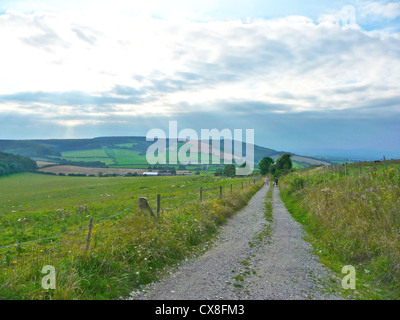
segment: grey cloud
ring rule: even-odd
[[[380,98],[370,99],[367,101],[359,103],[358,107],[350,112],[356,114],[362,112],[364,113],[375,114],[379,113],[379,116],[387,116],[392,117],[390,116],[396,115],[400,117],[400,95],[389,97],[384,98]]]
[[[357,149],[369,149],[384,152],[392,150],[400,150],[400,124],[395,117],[389,117],[383,114],[371,114],[367,117],[358,117],[345,111],[286,113],[275,113],[267,112],[261,116],[256,112],[249,112],[244,115],[239,113],[232,113],[229,108],[223,109],[218,112],[203,112],[200,106],[192,106],[197,111],[177,114],[168,116],[153,115],[145,116],[120,116],[111,113],[105,117],[100,117],[89,114],[72,114],[66,117],[60,116],[55,114],[46,116],[42,115],[1,114],[0,125],[2,138],[58,138],[63,137],[67,134],[71,139],[71,130],[62,125],[62,120],[88,120],[87,124],[74,127],[73,134],[77,137],[90,137],[114,135],[139,135],[144,136],[149,129],[158,128],[168,131],[168,120],[178,120],[178,130],[185,128],[192,128],[199,133],[202,128],[254,129],[256,144],[280,150],[300,152],[312,148],[327,150],[354,150],[355,154]],[[91,123],[94,119],[101,122],[95,124]],[[261,103],[258,108],[265,108]]]
[[[94,95],[79,91],[59,92],[21,92],[13,94],[4,95],[0,95],[0,102],[4,102],[11,101],[30,104],[37,103],[47,103],[58,106],[64,105],[65,106],[92,106],[98,109],[102,107],[107,107],[114,104],[140,104],[149,100],[149,98],[142,97],[141,93],[131,91],[128,95],[128,90],[132,90],[132,88],[129,89],[121,87],[116,87],[115,92],[121,92],[125,93],[125,97],[116,97],[109,95],[109,92],[105,92],[98,95]]]
[[[69,47],[69,44],[62,39],[55,31],[44,22],[40,16],[35,16],[30,24],[40,31],[35,35],[21,38],[21,41],[31,46],[42,49],[49,50],[54,46],[61,46],[65,48]]]
[[[143,92],[132,87],[128,86],[117,85],[113,88],[112,92],[118,94],[116,95],[129,96],[139,96],[144,93]]]
[[[352,86],[342,87],[338,87],[333,89],[325,90],[324,91],[328,94],[350,94],[356,92],[364,92],[368,90],[372,87],[376,88],[376,86],[368,85],[364,85],[360,86],[350,85]]]
[[[74,27],[70,29],[75,33],[78,38],[91,45],[95,45],[97,40],[96,36],[92,35],[87,32],[83,31],[82,28]]]
[[[197,82],[195,81],[203,80],[204,78],[204,76],[197,73],[189,72],[177,72],[176,75],[187,81],[192,81]]]
[[[286,111],[284,112],[290,111],[294,107],[291,105],[274,103],[270,103],[263,101],[238,101],[234,102],[231,101],[227,102],[221,102],[217,104],[225,111],[229,112],[233,114],[241,114],[266,115],[272,112]]]
[[[231,72],[235,72],[247,74],[252,73],[257,73],[262,74],[274,69],[278,64],[280,68],[284,68],[294,60],[293,52],[290,49],[285,43],[269,40],[260,45],[246,48],[232,48],[220,56],[218,63],[226,69],[231,70]]]

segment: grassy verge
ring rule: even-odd
[[[400,299],[400,214],[399,210],[400,196],[400,174],[398,161],[393,161],[379,166],[373,163],[364,163],[361,172],[358,164],[350,165],[346,171],[335,168],[325,169],[300,170],[283,177],[280,182],[280,187],[282,199],[294,218],[304,225],[310,241],[313,245],[322,262],[335,271],[341,278],[345,275],[341,273],[343,265],[353,265],[356,270],[356,290],[346,290],[345,295],[360,299]]]
[[[20,208],[1,215],[1,227],[3,231],[3,244],[7,244],[16,237],[21,241],[40,238],[56,233],[73,230],[84,222],[82,230],[29,246],[17,246],[0,250],[0,299],[116,299],[122,296],[127,296],[131,291],[156,280],[166,272],[167,267],[171,266],[202,249],[218,230],[218,226],[222,224],[237,210],[243,207],[262,185],[262,181],[254,184],[249,180],[241,190],[242,179],[216,179],[212,177],[167,177],[156,180],[136,178],[130,179],[95,178],[39,177],[32,175],[24,175],[25,186],[31,182],[35,187],[24,195],[43,208],[37,212],[33,212],[32,203],[24,203],[20,195],[6,194],[10,201],[5,210]],[[159,219],[139,213],[131,201],[137,201],[137,195],[152,197],[159,192],[164,194],[162,202],[163,210]],[[45,275],[41,271],[44,265],[54,266],[56,271],[56,290],[44,290],[40,282]],[[86,251],[87,221],[89,216],[95,216],[89,248]],[[75,199],[75,206],[83,201],[88,203],[88,215],[69,209]],[[200,185],[204,186],[203,203],[199,202],[197,193],[192,195],[190,191],[197,191]],[[110,219],[103,218],[122,209],[126,210],[123,215]],[[19,184],[17,176],[5,181],[8,186],[12,184]],[[224,185],[224,196],[219,200],[218,185]],[[49,192],[43,184],[49,184],[49,191],[60,185],[60,191]],[[35,196],[34,191],[47,195],[43,200]],[[228,191],[231,183],[235,183],[232,194]],[[39,235],[35,227],[45,226]],[[64,211],[56,211],[62,205],[66,207]],[[27,220],[18,220],[25,216]],[[169,193],[169,199],[164,193]],[[185,188],[178,187],[184,184]]]

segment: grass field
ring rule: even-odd
[[[148,168],[149,165],[146,158],[146,155],[138,151],[121,148],[103,148],[99,149],[79,150],[62,152],[62,156],[65,160],[89,162],[96,161],[104,162],[108,166],[113,167],[136,168]],[[214,163],[223,163],[223,161],[214,155],[210,155],[208,156],[210,167]],[[169,162],[169,154],[168,152],[164,155],[168,164]],[[198,154],[197,158],[199,163],[201,162],[201,154]],[[130,147],[132,144],[125,144],[121,147]],[[178,148],[184,144],[182,143],[178,143]],[[176,168],[181,164],[178,160]]]
[[[99,161],[103,162],[107,165],[110,165],[115,164],[115,159],[114,159],[107,153],[105,148],[101,149],[94,149],[86,150],[72,151],[68,151],[62,152],[62,156],[65,160],[72,161],[81,161],[86,162]]]
[[[322,261],[332,268],[342,277],[341,270],[344,265],[351,265],[356,268],[357,286],[355,291],[346,291],[349,296],[365,299],[400,299],[400,160],[373,163],[350,164],[346,169],[344,165],[333,167],[299,170],[282,178],[280,184],[282,198],[292,215],[305,226],[309,237]]]
[[[113,159],[114,159],[114,164],[123,165],[136,164],[140,164],[147,163],[145,155],[140,154],[140,152],[131,150],[123,149],[107,149],[106,151],[109,156]]]
[[[166,272],[165,268],[204,248],[222,223],[236,210],[242,207],[261,186],[262,182],[253,183],[253,178],[220,179],[211,175],[193,176],[88,178],[51,176],[27,173],[0,178],[0,284],[0,299],[112,299],[128,295],[130,291],[154,280]],[[138,197],[147,197],[151,208],[155,209],[156,194],[161,194],[161,215],[157,219],[139,212],[137,206]],[[42,274],[41,270],[44,265],[53,265],[57,273],[57,290],[44,290],[41,285]],[[88,250],[86,249],[89,218],[93,218],[93,229]],[[203,187],[203,203],[199,201],[199,187]],[[223,186],[223,197],[219,200],[219,186]]]
[[[106,151],[105,147],[101,149],[79,150],[80,151],[68,151],[62,152],[62,156],[68,158],[107,158],[109,157],[106,152]]]

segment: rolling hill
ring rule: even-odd
[[[125,168],[146,169],[149,165],[146,159],[146,152],[148,148],[154,142],[146,141],[146,137],[99,137],[91,139],[59,139],[25,140],[0,140],[0,151],[29,157],[35,160],[40,161],[85,167],[104,168]],[[287,152],[278,151],[255,145],[254,148],[254,156],[256,165],[263,157],[270,157],[274,159]],[[330,164],[326,161],[293,154],[292,159],[296,167],[306,167],[312,165],[325,165]],[[221,159],[223,156],[224,148],[224,141],[221,139],[220,146]],[[211,149],[210,154],[210,159],[215,156],[215,150]],[[210,162],[210,169],[214,168],[219,166]],[[183,142],[178,142],[178,148],[185,143]],[[243,142],[242,150],[245,154],[245,146]],[[166,151],[168,161],[168,148]],[[191,166],[200,167],[194,164]],[[208,143],[202,141],[198,143]],[[198,155],[200,161],[200,152]],[[223,165],[223,158],[221,161]]]

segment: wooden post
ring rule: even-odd
[[[231,183],[230,188],[231,195],[233,192],[233,188]]]
[[[146,212],[148,212],[151,216],[155,217],[155,216],[150,206],[149,205],[146,197],[139,197],[138,200],[139,211]]]
[[[385,172],[387,170],[386,161],[386,159],[384,155],[383,158],[384,166]]]
[[[255,184],[255,179],[253,179],[253,184]]]
[[[158,219],[160,216],[160,209],[161,199],[161,195],[159,194],[157,194],[156,208],[156,212]]]
[[[222,186],[219,187],[220,191],[220,199],[222,199]]]
[[[361,161],[359,161],[359,165],[360,175],[362,174],[362,165]]]
[[[347,176],[347,160],[345,163],[345,173]]]
[[[243,180],[242,182],[242,190],[243,188]]]
[[[89,224],[88,229],[88,233],[86,243],[86,251],[87,251],[89,247],[90,241],[93,225],[93,218],[91,218]]]
[[[201,186],[200,188],[200,201],[202,204],[203,196],[203,191]]]
[[[18,253],[18,249],[17,251],[18,247],[18,240],[17,240],[14,245],[15,249],[14,258],[15,263],[17,261]]]

